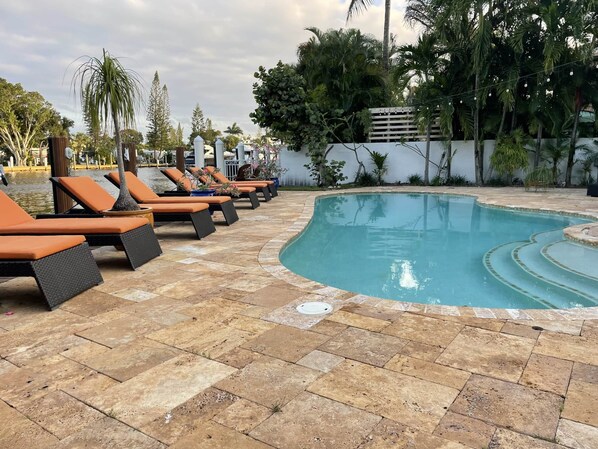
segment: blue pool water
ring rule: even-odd
[[[596,270],[582,268],[598,266],[598,250],[580,246],[564,240],[562,228],[589,220],[555,214],[538,214],[485,207],[477,204],[474,198],[448,195],[394,194],[359,194],[328,196],[317,200],[312,220],[304,232],[281,252],[280,261],[293,272],[321,283],[350,291],[377,297],[421,303],[498,308],[572,308],[598,305],[598,279]],[[559,259],[559,254],[580,254],[577,258],[565,256]]]

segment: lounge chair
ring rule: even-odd
[[[59,236],[0,236],[0,277],[34,277],[45,301],[50,310],[76,295],[96,285],[101,284],[103,280],[97,265],[94,260],[84,236],[79,235]]]
[[[253,187],[259,192],[263,195],[264,201],[268,202],[274,196],[269,185],[266,181],[257,181],[253,182],[245,181],[231,181],[221,173],[216,171],[215,167],[208,167],[210,166],[204,168],[209,171],[214,179],[219,183],[233,183],[241,187]],[[191,174],[196,175],[200,168],[194,167],[188,167],[187,169]]]
[[[228,178],[214,167],[208,165],[206,168],[218,182],[233,182],[236,184],[245,185],[249,185],[257,183],[260,184],[266,184],[273,197],[278,196],[278,189],[275,182],[268,179],[248,179],[245,175],[250,174],[259,175],[259,169],[252,173],[251,168],[251,164],[246,164],[241,166],[234,181],[228,181]]]
[[[215,167],[211,166],[204,167],[210,172],[216,181],[221,183],[228,182],[233,182],[240,185],[245,186],[250,186],[261,185],[266,184],[270,192],[272,197],[278,196],[276,184],[274,181],[268,180],[239,180],[231,181],[221,172],[217,171]]]
[[[69,195],[79,205],[83,208],[84,212],[91,214],[101,215],[102,211],[111,209],[115,201],[112,196],[90,177],[84,176],[76,177],[56,177],[50,178],[53,184]],[[200,240],[215,231],[215,227],[210,215],[207,204],[190,203],[178,204],[157,204],[151,203],[143,205],[152,208],[155,222],[187,221],[191,221]]]
[[[192,188],[191,182],[184,173],[176,168],[169,168],[165,169],[161,169],[162,174],[174,183],[180,190],[168,192],[164,192],[164,196],[173,195],[183,195],[187,196],[190,195]],[[252,210],[260,206],[256,192],[256,188],[246,186],[244,187],[238,187],[240,194],[239,198],[246,198],[250,200]],[[220,186],[223,184],[219,184],[216,186]]]
[[[207,204],[211,213],[215,211],[222,212],[227,225],[231,225],[239,219],[233,202],[231,196],[188,197],[158,195],[131,172],[125,172],[127,183],[127,187],[131,195],[137,203],[142,204],[152,203],[155,204],[196,204]],[[120,180],[118,172],[111,172],[103,176],[109,181],[118,188],[120,187]]]
[[[91,218],[83,216],[65,218],[58,215],[36,220],[32,217],[4,193],[0,191],[0,235],[84,235],[90,246],[122,246],[132,269],[135,269],[162,253],[159,243],[151,227],[145,218]]]

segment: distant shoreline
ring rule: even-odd
[[[6,173],[13,172],[33,172],[50,171],[51,168],[49,164],[46,166],[3,166],[3,168]],[[111,164],[99,165],[91,164],[87,165],[83,164],[80,164],[70,167],[75,170],[109,170],[117,168],[117,164]],[[138,164],[137,167],[140,168],[167,167],[171,165],[166,164],[161,164],[157,165],[154,163],[152,164]]]

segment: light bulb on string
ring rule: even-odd
[[[547,79],[547,82],[550,82],[551,80],[549,76]]]
[[[509,87],[508,89],[507,87],[506,92],[509,93],[510,91]]]
[[[463,100],[460,100],[460,104],[463,104]]]
[[[492,92],[489,92],[488,96],[491,97],[492,97]]]
[[[574,73],[572,69],[569,74],[571,76],[573,76]]]
[[[524,85],[525,89],[526,87],[527,89],[528,85],[527,81]]]

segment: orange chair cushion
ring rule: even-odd
[[[231,181],[225,176],[220,172],[216,172],[216,171],[215,167],[209,166],[205,166],[206,170],[211,174],[214,179],[220,183],[230,183]]]
[[[37,260],[81,244],[85,242],[85,237],[80,235],[74,235],[70,236],[0,236],[0,260]]]
[[[163,169],[163,173],[172,181],[177,184],[182,183],[183,189],[190,193],[192,187],[191,183],[187,176],[179,170],[174,168]]]
[[[179,204],[175,203],[165,203],[161,204],[151,203],[145,203],[142,205],[152,208],[154,213],[192,213],[197,212],[208,209],[209,205],[206,203],[192,203],[188,201]],[[189,200],[189,198],[185,197],[185,200]]]
[[[233,183],[240,187],[256,187],[261,188],[269,186],[267,181],[236,181]]]
[[[90,177],[84,176],[79,176],[75,177],[60,177],[58,181],[82,203],[93,210],[94,212],[99,213],[104,210],[111,209],[115,202],[115,199],[105,190]]]
[[[121,234],[148,224],[147,220],[143,218],[99,218],[53,218],[33,220],[29,222],[0,228],[0,235],[18,235],[33,234],[37,235],[52,234],[58,235],[63,234],[71,235],[76,234]]]
[[[127,188],[134,199],[138,202],[143,203],[150,202],[159,197],[156,193],[131,172],[126,171],[125,175],[127,183]],[[116,182],[116,184],[120,185],[120,178],[118,172],[111,172],[107,175]]]
[[[30,222],[35,220],[15,202],[3,192],[0,190],[0,227],[12,226],[13,225]]]

